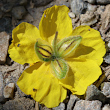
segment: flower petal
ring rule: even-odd
[[[103,57],[104,56],[106,52],[105,48],[105,44],[101,38],[100,33],[96,30],[93,29],[88,26],[81,26],[77,27],[77,28],[73,30],[72,36],[80,35],[82,38],[82,40],[80,44],[76,50],[75,53],[73,57],[76,58],[87,58],[92,59],[98,63],[99,66],[102,62],[103,60],[102,56]]]
[[[30,95],[32,96],[34,100],[44,104],[49,108],[58,106],[60,102],[62,102],[66,97],[67,90],[62,87],[59,83],[58,79],[53,76],[50,71],[50,63],[44,63],[42,64],[41,62],[37,62],[37,63],[33,65],[24,71],[20,77],[17,83],[20,88],[25,94]]]
[[[58,30],[58,38],[60,39],[66,37],[70,35],[72,31],[72,22],[68,14],[69,10],[68,7],[64,6],[65,5],[61,6],[56,6],[56,5],[50,8],[48,8],[45,10],[39,25],[39,29],[41,37],[51,43],[55,36],[55,34]]]
[[[9,48],[8,52],[9,52],[11,58],[15,61],[21,64],[28,63],[30,63],[31,64],[36,62],[39,61],[39,60],[35,52],[34,47],[35,44],[37,40],[35,39],[38,39],[40,37],[39,30],[34,26],[25,22],[24,22],[20,24],[13,30],[12,35],[12,39],[13,37],[12,43]]]
[[[60,82],[64,87],[70,89],[73,94],[82,95],[84,94],[88,86],[90,85],[98,79],[101,74],[102,73],[100,68],[96,62],[92,60],[88,59],[69,59],[68,62],[69,67],[69,71],[66,78],[61,80],[60,81]]]

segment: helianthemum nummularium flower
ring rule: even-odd
[[[24,70],[24,71],[18,80],[17,83],[20,88],[25,94],[30,95],[32,96],[34,100],[44,104],[45,105],[50,108],[58,106],[60,102],[62,102],[66,97],[67,93],[67,89],[69,89],[73,94],[82,95],[84,94],[86,90],[89,85],[96,81],[101,74],[101,70],[99,66],[100,66],[103,60],[103,57],[105,53],[105,48],[103,40],[102,40],[99,32],[93,29],[88,26],[80,26],[73,30],[72,28],[72,24],[71,20],[68,15],[69,9],[65,6],[54,6],[45,10],[39,25],[39,30],[34,26],[25,22],[24,22],[20,24],[13,30],[12,35],[12,39],[13,37],[12,43],[9,48],[9,53],[11,58],[15,61],[21,64],[30,63],[28,64],[33,64],[28,69]]]

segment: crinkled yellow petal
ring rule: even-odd
[[[65,5],[61,6],[56,6],[56,5],[50,8],[48,8],[45,10],[39,25],[39,29],[41,37],[51,43],[52,43],[53,38],[54,39],[56,31],[58,31],[58,39],[63,39],[61,38],[67,37],[71,34],[72,30],[72,22],[69,16],[68,15],[69,10],[68,7],[64,6]]]
[[[100,68],[96,62],[92,60],[88,59],[70,59],[67,61],[69,66],[69,71],[65,79],[60,80],[60,82],[64,87],[70,89],[73,94],[82,95],[84,94],[88,86],[90,85],[98,79],[101,74],[102,73]]]
[[[60,85],[58,79],[54,77],[51,73],[50,68],[50,63],[44,63],[42,64],[41,62],[37,62],[37,63],[33,65],[24,71],[20,77],[17,83],[20,88],[25,94],[30,95],[32,96],[34,100],[45,105],[49,108],[55,107],[59,105],[59,103],[63,101],[66,98],[67,90],[62,87],[62,85]]]
[[[36,42],[38,38],[40,38],[39,30],[34,26],[25,22],[24,22],[20,24],[13,30],[12,35],[12,37],[13,39],[8,51],[11,58],[15,61],[21,64],[28,63],[30,63],[31,64],[36,62],[39,61],[39,60],[35,52],[34,48],[35,42]]]
[[[105,48],[105,44],[103,40],[101,38],[100,33],[96,30],[93,29],[88,26],[81,26],[77,27],[77,28],[73,30],[72,35],[73,36],[80,35],[82,38],[82,40],[80,44],[77,48],[73,57],[76,58],[87,58],[92,59],[98,63],[99,66],[102,62],[103,60],[102,56],[103,57],[104,56],[106,52]]]

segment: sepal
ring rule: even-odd
[[[39,38],[35,44],[35,51],[38,57],[43,61],[47,62],[51,60],[52,53],[52,49],[50,45],[46,42],[40,39]]]
[[[63,58],[65,57],[68,58],[66,57],[70,57],[74,54],[76,47],[80,44],[82,37],[80,36],[76,36],[78,37],[72,36],[74,37],[69,37],[65,38],[58,43],[57,46],[57,52],[59,53],[59,57]]]
[[[59,79],[64,79],[66,76],[68,72],[69,68],[69,67],[66,61],[62,59],[56,59],[53,61],[51,61],[51,66],[52,72],[55,77]]]

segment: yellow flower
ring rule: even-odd
[[[52,7],[45,10],[39,25],[39,30],[34,26],[30,24],[24,22],[20,24],[13,30],[12,35],[13,40],[9,48],[9,53],[11,58],[15,61],[21,64],[30,63],[28,64],[33,64],[28,68],[24,71],[17,82],[17,83],[20,88],[25,94],[30,95],[32,96],[34,100],[44,104],[45,105],[50,108],[58,106],[60,102],[62,102],[66,97],[67,93],[67,89],[69,89],[73,94],[82,95],[84,94],[88,86],[97,80],[98,78],[102,73],[100,67],[99,67],[103,61],[103,57],[105,53],[106,52],[105,47],[103,40],[102,40],[99,32],[93,29],[88,26],[80,26],[73,30],[72,28],[72,24],[71,20],[68,15],[69,9],[65,6],[56,6],[56,5]]]

